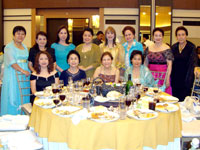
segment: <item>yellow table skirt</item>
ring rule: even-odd
[[[158,117],[151,120],[141,121],[133,119],[126,118],[126,120],[119,120],[114,122],[104,123],[99,123],[89,120],[82,120],[78,125],[74,125],[71,120],[71,118],[65,118],[55,115],[50,111],[53,109],[43,109],[34,104],[32,111],[31,118],[30,116],[29,126],[34,128],[35,132],[37,132],[41,138],[48,138],[48,142],[66,142],[71,149],[91,150],[104,149],[106,148],[120,150],[142,150],[144,146],[155,148],[159,145],[168,145],[168,142],[173,142],[175,138],[180,138],[181,136],[182,125],[180,109],[176,112],[165,114],[167,113],[159,113]]]

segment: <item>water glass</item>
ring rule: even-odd
[[[119,111],[120,119],[123,120],[126,118],[126,104],[125,103],[126,97],[122,97],[121,99],[120,97],[119,106]]]
[[[90,107],[90,99],[87,97],[83,97],[82,100],[82,104],[83,108],[89,109]]]
[[[71,76],[69,77],[68,78],[68,83],[70,86],[73,82],[73,80]]]

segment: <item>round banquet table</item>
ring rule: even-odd
[[[33,128],[40,138],[47,138],[48,142],[59,143],[66,143],[70,149],[92,150],[103,149],[129,150],[141,150],[145,147],[156,149],[158,145],[168,145],[168,143],[172,142],[176,139],[181,137],[182,124],[181,117],[180,108],[178,111],[170,113],[158,113],[158,117],[154,119],[150,120],[138,120],[127,118],[124,120],[118,120],[114,122],[104,123],[99,123],[89,120],[82,120],[76,125],[73,124],[71,118],[66,118],[58,116],[52,113],[52,109],[45,109],[38,106],[34,104],[33,107],[29,123],[29,127]]]

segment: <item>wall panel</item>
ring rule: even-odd
[[[115,8],[138,8],[138,0],[3,0],[3,7],[6,8],[96,8],[102,8],[106,7]]]

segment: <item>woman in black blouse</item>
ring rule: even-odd
[[[35,59],[35,58],[38,52],[39,53],[41,51],[47,51],[51,56],[53,58],[54,66],[56,66],[55,50],[52,48],[51,48],[48,46],[47,35],[45,32],[41,31],[37,33],[36,38],[36,43],[30,50],[28,60],[29,62],[28,63],[29,69],[33,72],[35,71],[33,67],[34,67]]]
[[[176,29],[175,34],[177,38],[178,42],[176,43],[172,46],[172,50],[174,57],[174,61],[172,67],[171,80],[172,90],[173,96],[178,97],[180,101],[183,101],[184,100],[186,96],[190,96],[191,94],[191,89],[193,84],[194,78],[194,71],[196,72],[195,66],[196,67],[197,67],[197,63],[198,57],[197,58],[196,48],[194,44],[187,40],[188,32],[186,28],[182,26],[181,26]]]
[[[31,92],[34,94],[38,91],[43,91],[47,86],[51,86],[52,83],[59,83],[59,77],[58,72],[54,69],[53,62],[53,61],[50,54],[49,53],[44,51],[45,52],[39,52],[36,56],[35,60],[34,69],[35,71],[32,73],[30,78],[31,82]],[[31,101],[33,104],[34,96],[31,99]]]

